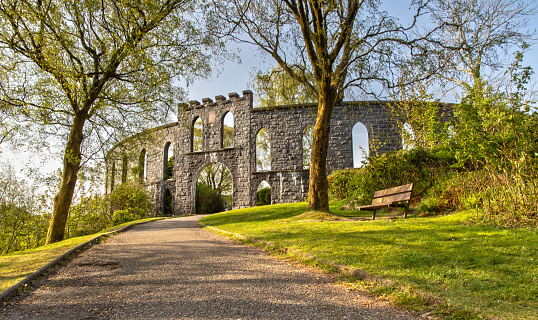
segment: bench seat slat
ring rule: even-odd
[[[388,205],[386,204],[377,205],[371,204],[372,205],[367,205],[358,207],[358,210],[361,211],[371,211],[379,209],[388,207]]]
[[[405,201],[411,200],[411,196],[412,192],[405,192],[407,193],[403,193],[391,195],[373,199],[372,204],[372,205],[389,204],[396,202]]]
[[[409,184],[396,187],[378,191],[377,190],[374,194],[374,199],[388,195],[410,192],[413,190],[413,183]]]

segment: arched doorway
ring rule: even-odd
[[[231,172],[227,166],[219,162],[214,162],[212,163],[208,163],[201,167],[197,174],[195,176],[193,182],[193,200],[194,212],[197,214],[210,214],[232,209],[233,201],[233,178]]]
[[[173,197],[171,191],[168,189],[166,189],[163,195],[163,215],[172,215],[173,213]]]

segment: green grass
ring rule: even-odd
[[[206,217],[202,221],[207,225],[251,238],[273,243],[277,247],[310,254],[322,259],[368,272],[373,276],[391,280],[392,284],[368,283],[361,281],[347,284],[367,289],[376,294],[389,297],[396,304],[418,312],[434,309],[434,313],[448,319],[477,319],[481,316],[509,319],[538,319],[538,234],[537,230],[509,229],[469,223],[475,212],[464,212],[444,216],[421,218],[411,216],[407,219],[387,218],[388,212],[375,221],[322,221],[313,219],[301,220],[292,218],[306,212],[306,203],[258,207],[231,211]],[[368,217],[371,213],[353,212],[345,213],[337,208],[341,203],[333,203],[331,209],[337,215],[352,217]]]
[[[55,243],[28,250],[20,251],[8,254],[0,255],[0,293],[53,260],[57,257],[71,249],[102,234],[122,228],[129,225],[158,220],[163,218],[150,218],[148,219],[139,220],[129,222],[107,229],[95,234],[71,238]]]

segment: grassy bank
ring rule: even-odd
[[[474,212],[464,212],[440,217],[397,219],[381,219],[374,221],[322,221],[302,220],[294,218],[306,210],[306,203],[299,203],[242,209],[206,217],[201,221],[210,226],[256,239],[271,242],[282,248],[289,248],[340,264],[366,271],[374,276],[391,280],[393,284],[373,284],[362,281],[347,283],[388,297],[399,305],[417,312],[431,311],[448,319],[478,319],[480,315],[505,319],[538,319],[538,243],[536,230],[510,229],[468,223]],[[368,214],[350,212],[346,216],[368,216]],[[337,208],[339,204],[335,203],[332,208],[333,212],[343,215]]]
[[[124,227],[129,225],[153,221],[163,219],[161,218],[151,218],[129,222],[107,229],[95,234],[67,239],[63,241],[29,250],[20,251],[9,254],[0,255],[0,293],[16,283],[45,265],[67,251],[77,246],[98,236]]]

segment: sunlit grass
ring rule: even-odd
[[[358,281],[355,285],[390,297],[395,303],[416,311],[423,311],[433,308],[430,304],[436,301],[437,308],[435,312],[457,319],[475,319],[477,314],[506,319],[537,319],[538,301],[538,234],[536,230],[510,229],[468,223],[473,215],[472,211],[430,218],[387,219],[356,221],[340,221],[293,218],[307,211],[305,203],[250,208],[209,216],[203,219],[204,224],[259,240],[270,242],[281,248],[288,248],[339,264],[363,270],[377,277],[391,280],[393,284],[388,286]],[[355,212],[343,214],[334,203],[331,209],[335,214],[357,217],[368,217],[369,213]]]
[[[69,250],[98,236],[124,227],[130,225],[162,219],[163,218],[149,218],[125,223],[102,231],[95,234],[71,238],[55,243],[28,250],[20,251],[8,254],[0,255],[0,293],[32,273],[44,266],[48,263]]]

